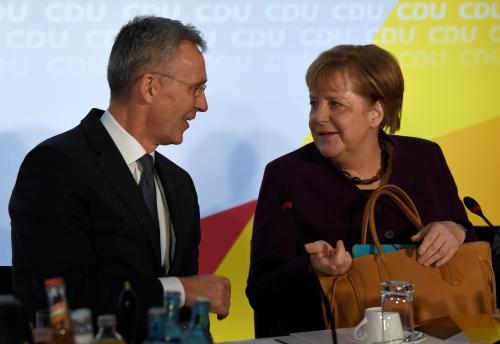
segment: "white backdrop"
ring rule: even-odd
[[[114,37],[122,25],[135,15],[152,14],[173,18],[196,25],[203,33],[209,48],[206,55],[208,78],[207,98],[209,105],[208,112],[199,114],[184,137],[184,142],[181,146],[163,147],[158,149],[191,173],[198,191],[202,217],[256,199],[265,163],[298,147],[307,135],[308,95],[304,80],[305,69],[321,51],[341,43],[370,43],[396,1],[334,1],[328,0],[306,1],[162,1],[15,1],[0,1],[0,92],[1,96],[0,135],[1,170],[0,175],[0,265],[11,265],[10,228],[7,205],[19,166],[26,153],[42,140],[76,125],[92,107],[107,108],[109,94],[106,78],[106,64]]]

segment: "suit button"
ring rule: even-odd
[[[385,230],[384,237],[387,239],[392,239],[394,236],[394,232],[391,230],[387,230],[386,232]]]

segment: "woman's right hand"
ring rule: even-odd
[[[312,266],[316,273],[324,275],[337,275],[342,274],[348,271],[352,263],[352,256],[346,251],[342,240],[337,241],[336,247],[334,249],[328,242],[321,240],[311,243],[305,244],[305,250],[309,253]]]

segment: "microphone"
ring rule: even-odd
[[[324,307],[326,312],[327,318],[330,324],[331,330],[332,344],[338,344],[335,323],[335,319],[332,314],[332,310],[329,302],[327,297],[322,288],[318,277],[314,271],[311,262],[309,258],[309,253],[305,250],[303,237],[303,233],[297,224],[293,210],[293,204],[291,200],[286,197],[282,197],[281,207],[287,214],[290,219],[293,228],[296,234],[297,241],[301,249],[301,254],[306,256],[308,261],[309,268],[313,276],[314,283]]]
[[[492,253],[493,267],[495,275],[497,277],[500,271],[500,266],[498,257],[496,251],[497,249],[494,244],[499,234],[499,228],[493,226],[491,222],[485,217],[482,211],[481,207],[478,202],[471,197],[467,196],[463,198],[463,202],[469,211],[476,215],[481,217],[489,226],[491,229],[495,229],[496,231],[494,238],[490,239],[489,241],[492,246]],[[500,284],[496,284],[496,294],[499,295],[500,289]],[[500,308],[500,299],[497,298],[497,308]]]
[[[490,227],[495,228],[491,222],[485,217],[482,211],[481,207],[476,200],[475,200],[471,197],[468,196],[464,197],[463,202],[469,211],[476,215],[481,217]]]

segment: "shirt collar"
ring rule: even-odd
[[[103,125],[111,137],[124,159],[127,165],[135,162],[145,154],[146,152],[142,145],[119,124],[110,112],[106,110],[100,119]],[[153,150],[152,156],[155,157]]]

